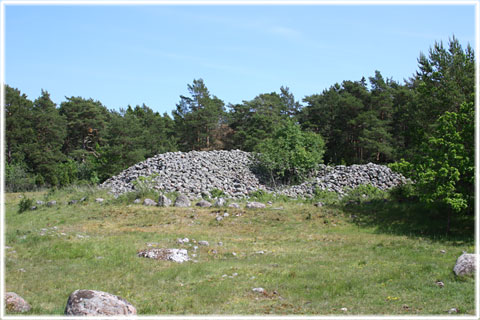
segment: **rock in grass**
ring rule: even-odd
[[[164,195],[160,195],[158,201],[158,206],[163,207],[167,207],[171,206],[172,202],[169,198]]]
[[[264,208],[267,206],[264,204],[259,202],[255,202],[255,201],[253,202],[247,202],[246,207],[247,208]]]
[[[238,208],[236,209],[240,208],[240,205],[238,203],[232,203],[227,206],[230,208]]]
[[[252,291],[258,293],[264,293],[265,291],[265,289],[260,287],[258,288],[253,288]]]
[[[153,249],[148,249],[141,251],[137,253],[138,256],[148,258],[159,260],[166,260],[173,261],[178,263],[182,263],[189,260],[188,253],[186,249],[173,249],[155,248],[151,248]]]
[[[136,204],[140,204],[141,203],[141,199],[138,198],[134,200],[133,203]]]
[[[216,201],[214,204],[215,207],[221,207],[225,206],[226,202],[225,199],[221,197],[222,198],[220,198],[217,200]]]
[[[47,206],[50,207],[51,207],[57,204],[58,203],[54,200],[52,201],[47,202]]]
[[[198,241],[198,244],[202,246],[209,246],[209,242],[207,241],[201,240],[203,241]]]
[[[207,201],[202,199],[202,200],[197,203],[196,202],[196,206],[203,207],[207,208],[212,206],[212,204],[211,203]]]
[[[44,205],[44,202],[40,200],[37,200],[36,203],[38,205]]]
[[[143,201],[143,205],[148,206],[156,206],[157,204],[154,200],[147,198]]]
[[[190,207],[191,205],[191,203],[187,196],[183,194],[180,194],[175,201],[175,207]]]
[[[136,308],[124,299],[118,296],[105,292],[93,290],[76,290],[69,296],[64,313],[67,315],[86,316],[107,315],[136,315]]]
[[[96,198],[95,201],[97,203],[103,203],[104,201],[104,199],[102,198]]]
[[[454,273],[458,276],[471,275],[475,273],[476,267],[476,255],[474,254],[463,253],[457,260],[455,265],[453,269]]]
[[[28,312],[31,308],[31,307],[22,297],[17,294],[13,292],[6,292],[5,297],[5,306],[7,311],[12,312]]]

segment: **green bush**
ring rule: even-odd
[[[463,103],[457,112],[446,112],[437,120],[435,129],[431,135],[420,147],[416,158],[408,162],[403,160],[391,165],[392,170],[396,171],[415,181],[415,191],[421,201],[429,205],[446,207],[449,217],[451,212],[473,215],[474,209],[475,151],[474,130],[475,109],[473,103]]]
[[[212,199],[222,197],[226,197],[226,195],[222,190],[215,188],[211,190],[210,193]]]
[[[27,198],[24,194],[23,196],[19,203],[18,213],[22,213],[30,209],[33,205],[33,199]]]
[[[78,174],[78,166],[76,162],[69,158],[66,162],[58,164],[57,169],[55,173],[56,175],[55,179],[51,179],[53,185],[63,186],[67,186],[76,182]]]
[[[324,152],[325,144],[321,136],[312,132],[302,132],[301,127],[290,119],[277,129],[272,138],[267,139],[257,146],[255,155],[260,171],[266,174],[273,184],[277,181],[289,184],[300,183],[306,179],[316,168],[322,162]]]
[[[22,164],[11,164],[5,163],[5,188],[7,192],[11,192],[28,191],[35,189],[36,185],[36,177],[28,172],[26,166]]]
[[[346,204],[353,202],[359,203],[367,201],[378,200],[383,200],[388,198],[388,192],[375,187],[371,185],[361,185],[353,189],[347,189],[346,194],[342,199],[342,203]]]
[[[316,188],[312,197],[311,202],[315,203],[317,202],[321,202],[325,204],[333,204],[338,203],[340,199],[337,193],[333,191],[323,190]]]

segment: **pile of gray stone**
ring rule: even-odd
[[[144,188],[151,188],[162,193],[178,192],[184,194],[191,199],[198,199],[204,196],[210,197],[210,191],[217,189],[223,191],[227,198],[239,199],[247,197],[251,193],[258,190],[280,194],[295,198],[301,197],[306,198],[312,196],[316,190],[334,191],[341,195],[345,192],[346,188],[354,189],[360,185],[369,184],[383,190],[391,188],[406,182],[404,177],[391,171],[388,167],[371,163],[364,165],[340,166],[330,166],[320,165],[312,177],[308,181],[296,186],[277,185],[274,187],[270,184],[265,182],[255,171],[255,164],[251,153],[238,150],[228,151],[207,151],[173,152],[160,154],[134,165],[104,182],[101,187],[111,190],[113,194],[118,195]]]

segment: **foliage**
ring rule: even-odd
[[[176,109],[173,113],[176,132],[180,139],[181,143],[180,147],[183,151],[198,150],[211,150],[220,142],[215,140],[216,134],[221,127],[225,111],[224,102],[215,96],[211,95],[202,79],[194,80],[192,85],[188,85],[188,89],[191,97],[180,96],[180,101],[177,105]]]
[[[298,114],[301,105],[294,98],[288,87],[280,87],[280,94],[275,92],[260,94],[250,101],[243,101],[243,104],[230,105],[231,111],[229,114],[229,125],[232,130],[230,134],[228,144],[230,148],[239,149],[250,152],[255,150],[260,143],[268,138],[272,138],[273,134],[278,127],[282,125],[284,121]]]
[[[415,181],[415,188],[420,200],[428,204],[441,204],[456,213],[473,213],[474,191],[474,174],[475,170],[474,153],[474,125],[475,113],[474,106],[471,102],[462,104],[458,113],[448,112],[441,116],[436,123],[436,128],[428,140],[423,143],[420,148],[421,152],[411,163],[403,160],[391,167]]]
[[[277,180],[287,183],[297,183],[306,179],[310,173],[316,169],[317,165],[321,163],[324,151],[324,142],[320,135],[310,132],[302,132],[300,126],[289,119],[284,125],[277,129],[272,138],[267,139],[257,146],[256,159],[261,170],[267,173],[273,183]]]
[[[154,193],[155,197],[158,197],[158,192],[154,191],[155,181],[158,176],[158,175],[154,174],[147,177],[143,176],[138,177],[135,181],[131,182],[134,186],[135,193],[137,198],[143,198]]]
[[[313,196],[311,200],[312,203],[321,202],[324,204],[334,204],[338,203],[340,199],[337,193],[333,191],[323,190],[316,188],[314,192]]]
[[[55,184],[53,185],[63,186],[67,186],[76,182],[77,181],[78,173],[78,167],[76,162],[69,158],[66,162],[58,164],[56,171]]]
[[[18,213],[22,213],[28,210],[32,207],[34,203],[33,199],[31,199],[23,195],[18,205]]]
[[[361,185],[353,189],[346,190],[346,195],[342,199],[342,203],[344,204],[353,203],[351,202],[360,203],[375,200],[384,200],[388,198],[388,192],[375,187],[371,185],[367,184],[368,185]]]
[[[5,165],[5,188],[7,192],[12,192],[27,191],[32,190],[36,187],[35,180],[35,176],[29,173],[28,172],[25,164],[18,164],[14,163],[10,164],[7,162]]]
[[[224,197],[227,195],[223,192],[224,191],[216,188],[215,188],[211,190],[210,191],[210,195],[212,199],[217,198]]]

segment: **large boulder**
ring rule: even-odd
[[[5,297],[5,306],[7,311],[12,312],[26,312],[30,311],[31,307],[22,297],[17,294],[13,292],[6,292]]]
[[[252,201],[254,202],[247,202],[246,207],[247,208],[265,208],[266,206],[265,204],[258,202]]]
[[[93,290],[76,290],[69,296],[65,310],[65,315],[86,316],[109,315],[136,315],[137,313],[136,308],[124,299],[115,295],[105,292]]]
[[[187,196],[183,194],[181,194],[176,198],[175,203],[175,207],[190,207],[191,205],[191,203]]]
[[[158,201],[158,206],[163,207],[167,207],[171,206],[172,202],[169,198],[164,195],[160,195]]]
[[[458,276],[471,275],[475,273],[476,269],[476,254],[473,254],[463,253],[457,260],[455,265],[453,269],[454,273]]]

